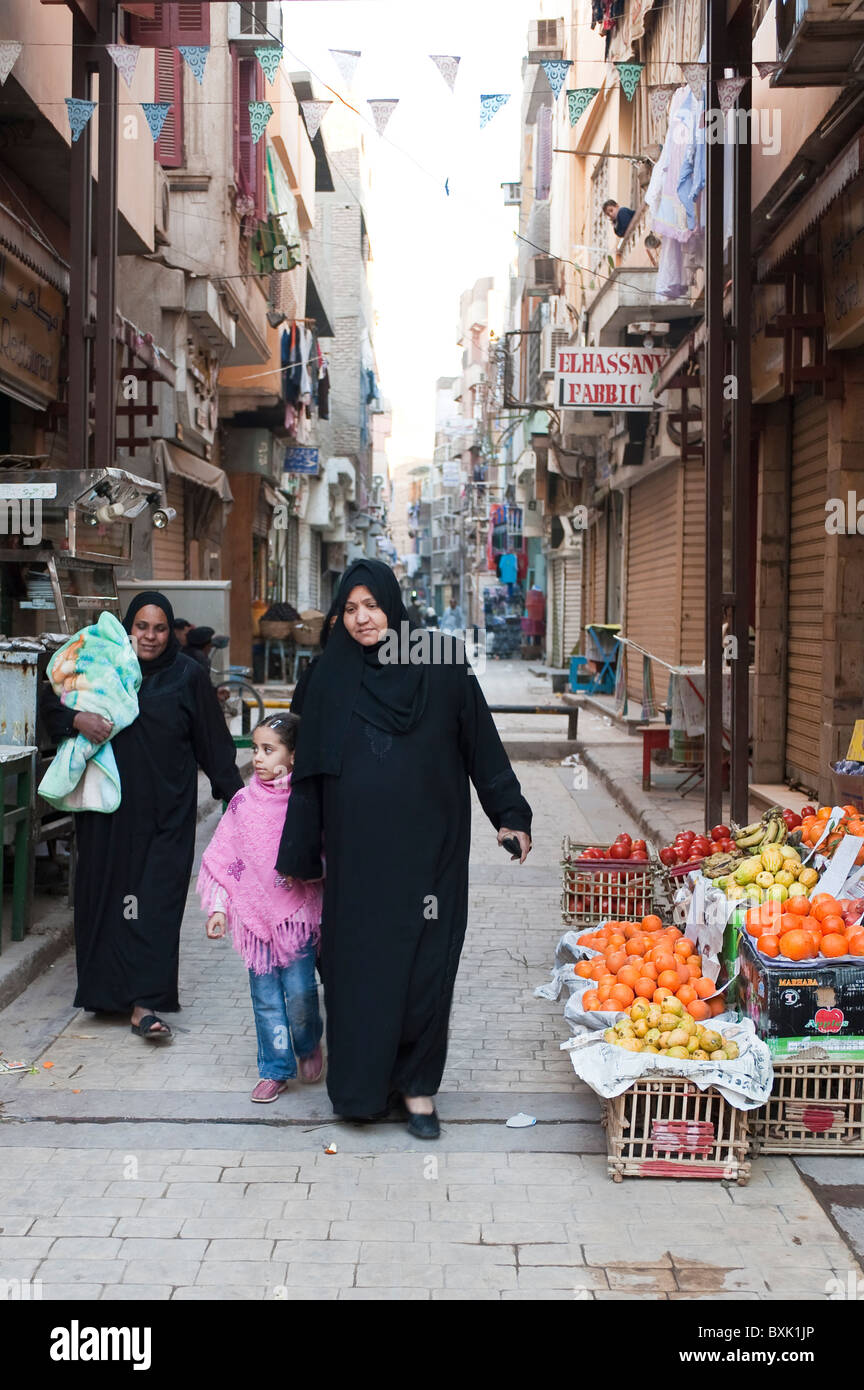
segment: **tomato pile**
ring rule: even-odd
[[[733,852],[736,847],[730,826],[716,825],[709,833],[701,834],[689,829],[678,834],[673,843],[662,848],[659,853],[660,860],[667,867],[686,864],[705,858],[718,851]]]
[[[844,816],[819,846],[819,852],[829,859],[845,834],[864,838],[864,814],[851,805],[843,806]],[[824,806],[817,809],[808,806],[803,809],[801,829],[802,845],[812,848],[818,843],[825,830],[825,822],[830,818],[832,807]],[[864,847],[855,858],[855,865],[864,864]]]
[[[580,856],[580,860],[596,860],[600,859],[617,860],[626,860],[631,863],[636,862],[648,862],[647,842],[643,839],[633,839],[626,833],[621,833],[613,844],[606,849],[598,846],[588,846]]]
[[[664,927],[659,916],[649,914],[639,922],[608,922],[595,931],[579,936],[580,944],[598,952],[598,956],[576,963],[575,974],[594,983],[582,995],[581,1002],[585,1011],[620,1011],[627,1008],[638,998],[658,1005],[674,995],[697,1022],[724,1012],[726,1006],[721,998],[709,998],[717,992],[715,983],[702,975],[702,957],[696,953],[695,944],[674,927]]]
[[[754,939],[760,953],[770,959],[779,957],[796,961],[851,956],[864,956],[864,926],[856,925],[864,910],[864,900],[837,899],[823,892],[812,899],[797,896],[783,903],[769,902],[750,908],[745,914],[745,928]]]

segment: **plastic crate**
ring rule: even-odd
[[[654,911],[656,880],[661,867],[651,844],[647,848],[649,862],[626,860],[582,860],[581,856],[589,846],[574,843],[565,835],[562,846],[562,919],[568,925],[591,926],[602,920],[638,920]],[[605,844],[597,848],[609,849]]]
[[[624,1094],[606,1101],[603,1123],[606,1131],[608,1173],[616,1183],[627,1177],[688,1178],[732,1181],[745,1186],[750,1177],[748,1113],[734,1108],[714,1089],[701,1090],[682,1077],[639,1079]]]
[[[819,1047],[812,1047],[792,1058],[773,1058],[774,1082],[771,1096],[766,1105],[750,1113],[750,1129],[753,1154],[822,1154],[829,1155],[864,1154],[864,1060],[835,1058]]]

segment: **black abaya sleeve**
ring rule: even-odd
[[[76,711],[64,705],[54,691],[50,683],[46,679],[41,686],[39,696],[39,714],[52,744],[57,745],[64,739],[75,735],[74,722]]]
[[[208,674],[201,666],[189,667],[195,672],[190,688],[194,705],[192,724],[192,744],[197,763],[210,779],[213,798],[217,800],[229,801],[243,785],[236,763],[236,750],[217,696]]]
[[[322,843],[322,790],[320,776],[311,776],[292,786],[276,864],[277,871],[284,876],[305,880],[321,879],[324,872],[321,855]]]
[[[315,657],[304,667],[296,684],[290,707],[292,713],[301,715],[307,689],[312,672],[319,658]]]
[[[504,828],[531,833],[532,811],[521,792],[521,788],[505,751],[477,678],[466,669],[464,674],[466,690],[460,717],[460,742],[464,764],[474,786],[485,813],[497,831]]]

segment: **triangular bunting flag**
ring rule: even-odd
[[[684,81],[698,100],[703,98],[707,67],[707,63],[695,62],[681,65],[681,70]]]
[[[178,46],[178,50],[193,73],[199,85],[202,86],[207,57],[210,50],[208,46]]]
[[[22,49],[21,43],[17,41],[2,41],[0,45],[0,85],[4,85],[13,68]]]
[[[253,144],[258,142],[263,134],[269,120],[273,113],[273,108],[268,101],[250,101],[248,105]]]
[[[481,129],[485,127],[494,116],[509,100],[510,94],[481,94],[480,101],[481,105],[480,122]]]
[[[628,100],[631,101],[638,85],[641,74],[644,68],[644,63],[631,61],[616,61],[615,66],[619,73],[621,86]]]
[[[371,110],[377,133],[382,136],[398,102],[398,99],[380,99],[378,100],[368,100],[367,103]]]
[[[314,140],[319,130],[324,117],[333,103],[328,100],[304,100],[300,104],[310,141]]]
[[[164,102],[159,103],[153,102],[141,103],[154,144],[158,140],[168,113],[172,104]]]
[[[269,45],[264,45],[255,48],[254,52],[269,84],[273,83],[282,58],[283,48],[281,44],[276,43]]]
[[[600,89],[590,87],[568,90],[567,98],[569,118],[571,127],[575,126]]]
[[[726,113],[731,109],[744,85],[750,80],[749,76],[717,79],[716,85],[721,112]]]
[[[782,63],[775,61],[762,61],[755,64],[759,77],[763,79],[772,75],[782,68]]]
[[[460,56],[440,55],[429,55],[431,59],[436,65],[451,91],[454,90],[460,61]]]
[[[136,45],[108,44],[106,48],[118,71],[125,81],[127,88],[131,88],[140,55],[140,47]]]
[[[667,115],[672,95],[676,89],[676,84],[659,84],[648,88],[649,107],[652,119],[656,123],[661,122]]]
[[[92,115],[96,105],[95,101],[65,97],[72,136],[72,142],[76,142],[87,125]]]
[[[556,101],[564,85],[571,64],[571,60],[553,60],[549,59],[541,62]]]
[[[352,81],[361,56],[361,51],[329,49],[331,54],[346,84],[350,85]]]

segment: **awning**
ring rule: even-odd
[[[290,496],[271,485],[267,480],[262,478],[261,483],[262,491],[265,502],[270,508],[274,510],[280,507],[293,507],[293,501]]]
[[[858,133],[780,228],[773,239],[758,258],[757,279],[762,281],[794,247],[805,237],[847,185],[864,169],[864,135]]]
[[[201,459],[167,440],[156,440],[154,444],[154,460],[165,476],[177,475],[199,487],[207,489],[217,494],[223,503],[230,507],[234,502],[227,476],[222,469]]]

